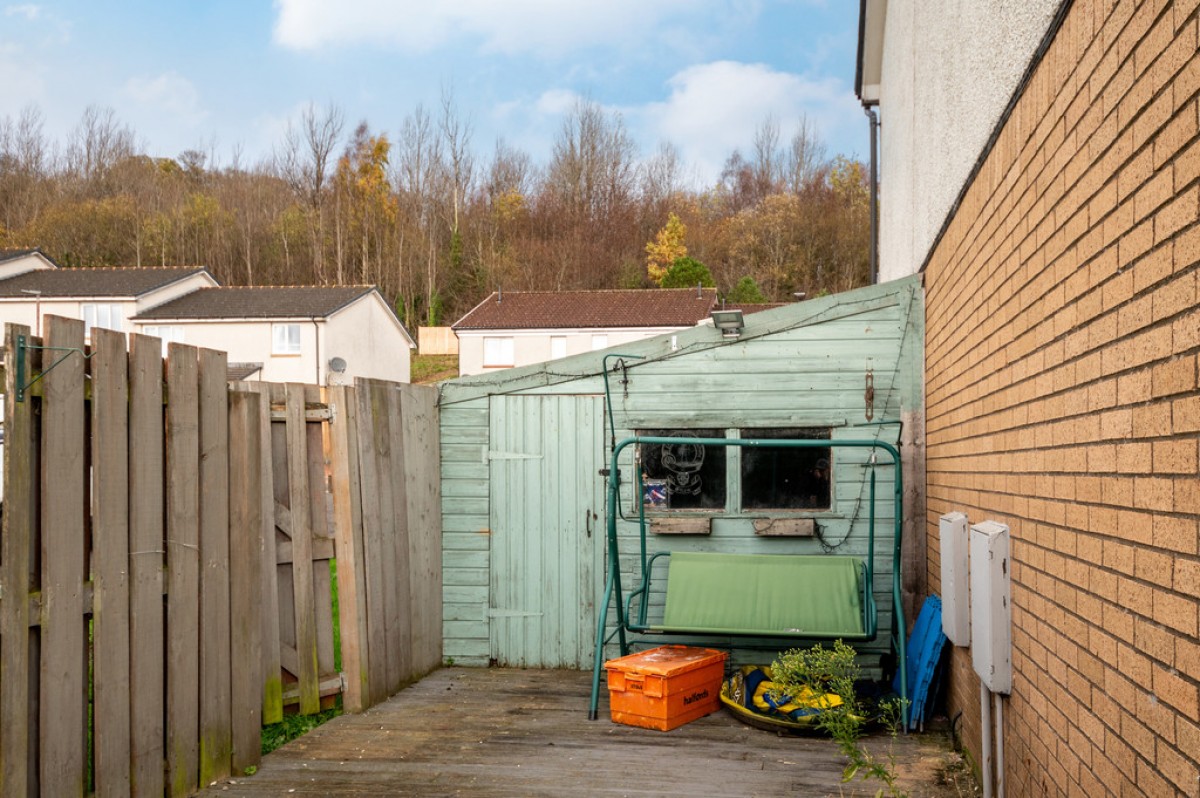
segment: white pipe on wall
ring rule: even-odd
[[[992,725],[990,692],[985,683],[981,680],[980,685],[982,747],[982,771],[983,793],[984,798],[993,798]]]
[[[1004,798],[1004,763],[1002,694],[998,693],[993,694],[995,733],[995,764],[996,798]]]

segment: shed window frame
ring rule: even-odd
[[[827,460],[827,503],[814,502],[812,506],[746,506],[747,469],[769,449],[734,445],[706,447],[705,457],[706,461],[714,454],[720,456],[724,471],[723,498],[720,506],[693,506],[673,507],[651,502],[647,493],[653,490],[661,476],[647,476],[643,460],[646,455],[641,444],[635,449],[635,467],[642,473],[644,509],[646,518],[709,517],[720,515],[730,518],[803,518],[839,517],[834,476],[836,464],[833,445],[833,428],[829,426],[794,427],[779,425],[757,427],[733,428],[700,428],[668,427],[653,429],[639,429],[633,432],[639,437],[713,437],[731,439],[758,439],[759,435],[774,433],[785,439],[830,439],[831,447],[823,447],[774,450],[798,452],[797,460]],[[639,510],[639,497],[632,495],[630,503],[634,512]]]
[[[737,474],[737,502],[734,511],[737,515],[759,517],[804,517],[833,514],[836,503],[836,485],[833,477],[835,465],[834,446],[825,447],[801,448],[738,447]],[[784,465],[796,469],[803,479],[803,484],[772,489],[771,495],[780,495],[781,490],[787,490],[797,497],[797,505],[774,505],[763,498],[748,499],[748,485],[755,478],[748,474],[749,469],[777,464],[780,459],[791,461]],[[832,440],[832,427],[805,427],[765,426],[737,429],[735,437],[751,440],[778,439],[801,440]],[[820,485],[820,477],[814,473],[820,466],[824,474],[824,485]],[[755,492],[753,496],[764,497],[765,492]]]

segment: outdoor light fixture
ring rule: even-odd
[[[713,310],[710,314],[714,327],[722,332],[723,337],[732,338],[738,337],[742,331],[744,326],[743,312],[739,309],[730,309],[726,310]]]

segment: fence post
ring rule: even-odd
[[[330,423],[330,452],[338,586],[342,665],[346,678],[343,706],[348,713],[362,712],[370,703],[369,663],[371,654],[367,646],[367,617],[360,479],[357,456],[357,410],[353,389],[346,386],[330,387],[330,403],[334,416]]]
[[[262,520],[260,404],[265,398],[251,392],[229,392],[229,485],[231,646],[234,656],[232,668],[232,764],[235,775],[260,762],[263,694],[262,667],[262,630],[260,615],[265,609],[261,597],[262,544],[263,526]]]
[[[92,330],[93,356],[91,362],[92,459],[93,645],[93,699],[94,781],[97,796],[124,796],[130,794],[130,733],[129,564],[128,399],[127,354],[124,334],[98,328]]]
[[[198,351],[195,347],[172,343],[169,347],[168,369],[167,444],[167,558],[168,580],[167,607],[167,683],[166,749],[169,795],[187,796],[198,786],[199,764],[199,606],[200,556],[199,543],[199,408],[197,359]]]
[[[8,323],[5,336],[5,359],[4,472],[5,503],[2,521],[4,533],[0,537],[0,584],[4,592],[0,605],[0,637],[5,642],[0,651],[0,795],[24,796],[28,793],[31,779],[36,785],[36,774],[29,771],[30,735],[36,728],[30,717],[29,672],[30,664],[30,608],[29,604],[31,551],[36,519],[37,486],[34,477],[37,467],[33,427],[32,396],[19,404],[15,400],[17,385],[14,365],[18,335],[32,342],[29,327]]]
[[[162,348],[159,339],[134,334],[130,336],[129,370],[130,382],[129,419],[129,492],[130,680],[133,687],[130,696],[131,722],[131,794],[161,798],[164,790],[164,726],[165,654],[163,593],[164,589],[164,429]]]
[[[229,481],[229,443],[226,353],[201,348],[198,374],[199,396],[200,558],[200,754],[199,771],[200,785],[206,785],[230,773],[232,748],[231,707]]]

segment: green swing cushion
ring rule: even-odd
[[[789,635],[842,636],[851,637],[864,635],[862,600],[863,563],[859,557],[833,555],[754,555],[686,552],[673,552],[670,557],[663,622],[661,631],[770,636]]]

